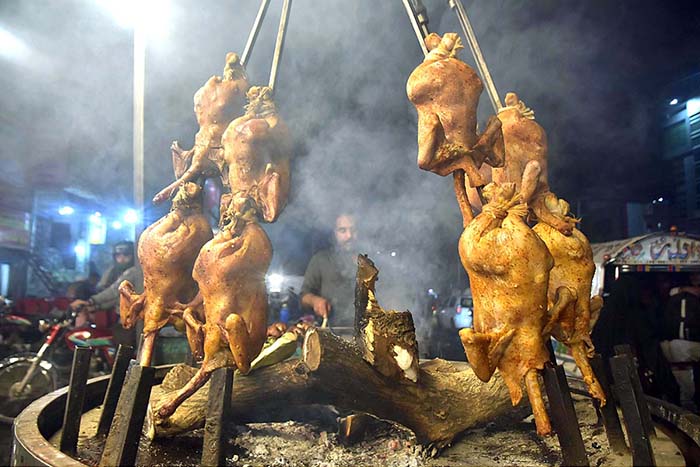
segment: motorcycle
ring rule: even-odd
[[[38,329],[46,335],[45,340],[37,352],[23,352],[12,355],[0,361],[0,422],[12,423],[17,415],[33,401],[42,396],[57,389],[67,382],[72,360],[72,355],[76,347],[88,347],[93,349],[94,356],[91,360],[90,373],[92,377],[109,372],[113,364],[116,350],[110,330],[100,328],[89,322],[84,326],[75,328],[75,322],[80,309],[55,312],[54,317],[40,320],[38,324]]]

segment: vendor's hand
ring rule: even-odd
[[[323,318],[327,318],[329,314],[331,307],[330,302],[326,299],[322,297],[316,297],[313,301],[313,309],[315,314]]]
[[[267,337],[273,337],[278,338],[282,336],[286,332],[287,328],[286,324],[279,322],[275,322],[267,327]]]
[[[91,308],[90,302],[89,302],[85,300],[77,299],[70,303],[69,308],[74,311],[79,309],[84,310],[88,310],[86,309]]]

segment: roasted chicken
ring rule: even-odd
[[[237,54],[230,52],[226,54],[226,61],[223,77],[213,76],[194,94],[194,111],[200,128],[195,137],[195,143],[193,149],[186,151],[182,150],[176,141],[171,147],[176,181],[162,190],[154,197],[153,202],[157,204],[169,198],[181,183],[194,180],[200,175],[210,172],[216,173],[221,171],[223,167],[223,157],[221,149],[221,138],[229,123],[242,114],[245,101],[245,95],[249,88],[246,73],[240,62]]]
[[[483,83],[474,70],[456,57],[458,50],[462,48],[460,37],[454,33],[447,33],[441,37],[433,33],[426,38],[426,44],[430,51],[423,61],[410,75],[407,84],[407,96],[416,108],[418,116],[418,164],[421,169],[430,171],[442,176],[454,173],[456,194],[464,216],[468,207],[466,197],[465,172],[471,187],[483,187],[487,182],[478,170],[484,162],[492,166],[501,166],[504,161],[503,141],[500,129],[500,121],[494,117],[489,120],[484,132],[478,136],[476,131],[478,99],[483,89]]]
[[[547,137],[543,128],[535,121],[534,112],[525,106],[515,93],[507,93],[505,100],[506,106],[498,112],[498,117],[502,124],[502,132],[505,145],[505,165],[501,168],[493,168],[492,173],[493,182],[502,183],[515,183],[516,189],[520,192],[523,202],[527,204],[537,219],[550,225],[566,235],[571,235],[572,224],[552,214],[545,205],[545,199],[550,192],[547,174],[547,158],[548,154]]]
[[[476,375],[483,381],[488,381],[497,367],[509,389],[513,405],[518,404],[522,397],[521,385],[524,378],[538,433],[549,434],[551,427],[542,396],[537,373],[549,359],[543,332],[547,324],[547,291],[549,272],[553,265],[552,257],[543,241],[525,223],[524,218],[527,214],[527,207],[521,203],[513,183],[500,185],[492,183],[484,187],[483,194],[487,202],[482,212],[469,223],[459,241],[459,252],[463,265],[468,273],[474,303],[473,314],[473,328],[461,329],[460,336],[469,361]]]
[[[533,229],[546,245],[554,259],[554,268],[550,271],[549,282],[548,301],[551,323],[546,332],[550,332],[559,341],[571,348],[572,355],[583,376],[591,395],[605,404],[606,397],[587,359],[593,356],[594,347],[589,335],[598,318],[603,302],[602,297],[598,296],[590,297],[592,280],[595,269],[592,251],[588,240],[582,232],[575,227],[576,220],[569,215],[569,205],[564,199],[559,199],[551,192],[544,196],[544,205],[553,216],[570,225],[571,236],[566,236],[546,222],[539,222]]]
[[[286,205],[290,183],[290,166],[291,140],[288,128],[277,112],[270,87],[251,87],[247,95],[249,101],[244,115],[231,122],[222,137],[225,165],[225,185],[230,187],[231,195],[222,197],[222,207],[228,206],[232,196],[246,196],[252,198],[256,203],[262,219],[267,222],[274,222]],[[228,220],[222,219],[224,223]]]
[[[122,325],[126,328],[131,328],[139,318],[144,320],[144,342],[141,350],[140,365],[150,366],[156,336],[159,330],[167,324],[172,322],[179,330],[184,331],[182,311],[177,305],[192,300],[197,291],[197,285],[191,276],[193,265],[202,246],[212,238],[212,231],[206,217],[201,211],[201,188],[193,183],[187,183],[180,186],[169,213],[148,227],[141,235],[138,246],[138,258],[143,270],[144,280],[144,294],[136,294],[132,284],[126,280],[120,284],[120,313]]]
[[[272,247],[266,234],[256,221],[255,213],[250,200],[236,197],[233,201],[231,221],[211,240],[203,246],[195,262],[193,276],[197,282],[203,302],[205,321],[196,324],[193,335],[203,336],[203,343],[192,343],[194,347],[202,347],[204,356],[200,369],[190,381],[159,408],[158,417],[164,419],[170,416],[180,404],[204,384],[214,370],[222,367],[235,366],[243,375],[249,371],[251,363],[261,350],[266,338],[267,324],[267,302],[265,276],[272,257]],[[191,320],[186,324],[191,327]]]

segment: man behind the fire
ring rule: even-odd
[[[306,270],[301,291],[301,300],[302,306],[311,308],[317,316],[328,319],[329,325],[333,327],[352,327],[354,323],[354,290],[356,270],[357,240],[357,233],[354,215],[343,211],[335,220],[334,233],[334,245],[330,248],[318,251],[311,259]]]

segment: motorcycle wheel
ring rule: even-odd
[[[40,362],[33,376],[27,384],[21,394],[16,394],[17,387],[28,371],[37,355],[33,353],[23,353],[8,357],[0,362],[0,423],[12,423],[15,417],[32,402],[42,396],[57,389],[57,376],[52,364],[44,359]]]

